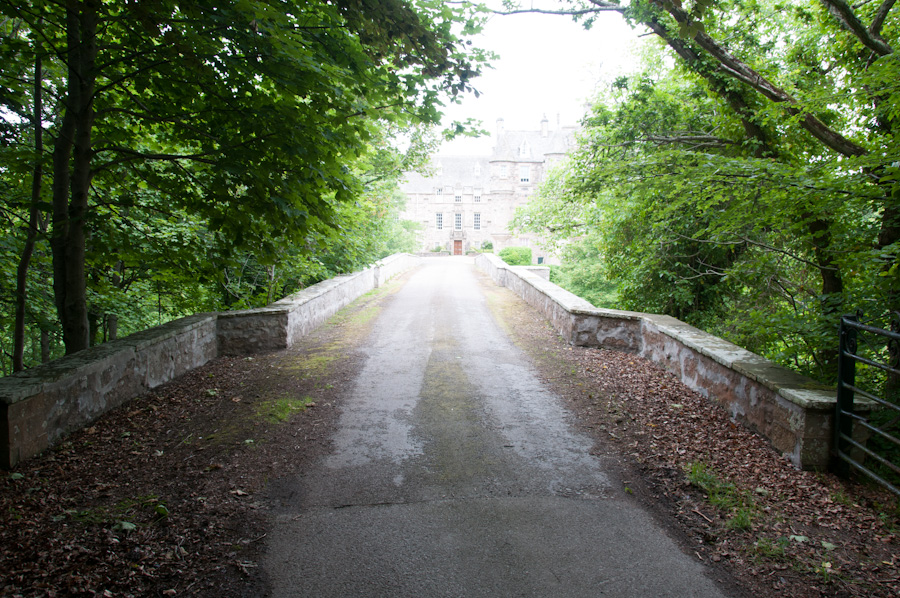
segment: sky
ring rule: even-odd
[[[633,52],[640,42],[639,32],[631,29],[617,13],[600,14],[591,31],[566,16],[536,14],[494,15],[474,43],[497,53],[500,57],[473,83],[482,96],[467,95],[461,105],[451,105],[446,108],[444,124],[472,117],[482,121],[484,130],[495,131],[497,118],[503,118],[506,130],[538,130],[545,114],[551,127],[575,125],[583,115],[597,88],[630,71],[635,63]],[[444,145],[439,153],[446,155],[455,155],[490,152],[492,141],[463,139]]]

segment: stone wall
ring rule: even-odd
[[[216,314],[206,314],[187,317],[74,354],[0,380],[0,467],[9,468],[52,445],[69,431],[80,428],[109,410],[216,357]]]
[[[568,342],[575,345],[600,347],[638,354],[674,373],[687,386],[723,406],[733,418],[765,437],[795,465],[807,469],[826,468],[830,457],[835,391],[724,340],[697,329],[669,316],[601,309],[520,267],[511,267],[494,255],[484,254],[476,258],[476,264],[498,284],[510,288],[547,318]]]
[[[421,260],[415,255],[404,253],[400,253],[385,258],[381,260],[375,265],[376,277],[376,287],[383,285],[385,282],[407,271],[420,264]]]
[[[360,272],[336,277],[311,286],[263,308],[220,313],[217,321],[219,345],[218,350],[220,355],[236,355],[289,348],[298,340],[322,324],[339,310],[363,294],[382,285],[388,280],[418,264],[420,259],[409,254],[395,254],[380,261],[374,266]]]
[[[541,278],[545,280],[549,281],[550,277],[550,268],[546,266],[535,266],[520,266],[520,268],[523,268]]]
[[[0,380],[0,467],[8,469],[51,446],[64,435],[89,423],[104,413],[223,354],[242,354],[286,348],[317,327],[351,301],[419,263],[419,257],[398,253],[361,272],[324,281],[262,309],[196,315],[174,321],[71,355]]]

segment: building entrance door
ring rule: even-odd
[[[462,255],[462,241],[460,240],[454,240],[453,243],[453,255]]]

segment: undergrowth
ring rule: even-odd
[[[727,514],[726,527],[730,529],[749,530],[752,526],[752,521],[756,513],[756,507],[749,493],[740,490],[733,484],[723,480],[705,464],[700,462],[688,463],[686,468],[688,481],[696,487],[704,491],[710,504]]]

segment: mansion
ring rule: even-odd
[[[531,234],[513,236],[507,228],[517,207],[524,206],[553,165],[564,159],[574,144],[575,127],[560,127],[551,131],[546,116],[537,131],[505,131],[502,118],[497,121],[496,143],[491,154],[486,156],[439,156],[433,159],[431,166],[432,174],[426,177],[416,173],[408,173],[401,189],[406,195],[407,203],[400,217],[423,225],[419,235],[419,250],[424,251],[444,250],[454,255],[462,255],[491,243],[495,253],[507,247],[531,247],[533,263],[545,263],[550,256],[540,247],[538,237]]]

